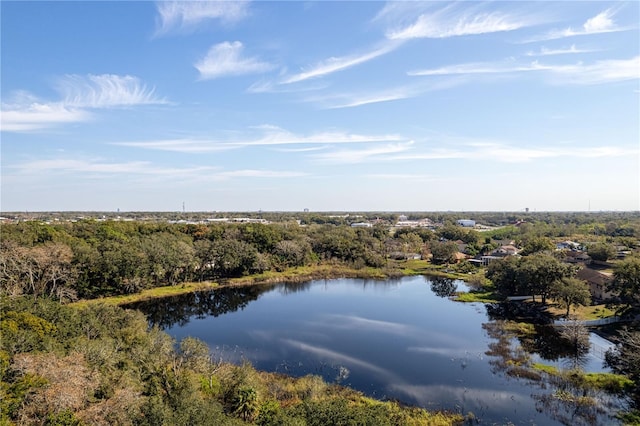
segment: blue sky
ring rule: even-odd
[[[640,2],[388,2],[92,2],[1,2],[1,211],[91,210],[100,211],[181,211],[183,203],[188,211],[365,211],[471,211],[640,210]]]

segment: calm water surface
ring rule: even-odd
[[[295,375],[320,374],[328,381],[348,385],[378,398],[390,398],[432,409],[443,409],[463,413],[473,412],[484,424],[616,424],[604,413],[588,421],[582,421],[572,407],[557,407],[541,405],[539,397],[551,392],[538,384],[507,376],[491,363],[495,358],[486,355],[489,345],[495,342],[482,326],[490,321],[485,305],[457,303],[444,297],[462,283],[436,282],[420,276],[391,281],[347,279],[308,282],[304,284],[228,289],[188,295],[161,301],[148,302],[134,305],[178,340],[188,336],[196,337],[206,342],[215,354],[233,362],[247,359],[258,369]],[[599,371],[602,367],[602,360],[590,354],[582,361],[588,370]],[[557,413],[551,414],[552,409],[560,410],[563,417],[559,422]],[[551,363],[562,364],[563,359],[556,359]]]

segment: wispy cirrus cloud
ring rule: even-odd
[[[431,76],[481,74],[514,73],[518,72],[535,71],[546,69],[545,65],[540,65],[538,62],[526,63],[521,64],[513,61],[504,61],[502,62],[490,62],[474,63],[458,64],[449,66],[413,71],[409,71],[406,75],[413,76]]]
[[[307,176],[305,172],[258,169],[225,170],[219,167],[204,166],[170,167],[159,166],[147,161],[111,162],[94,158],[75,159],[61,158],[35,160],[17,164],[9,167],[21,174],[30,175],[44,175],[53,173],[60,174],[91,176],[95,178],[106,178],[116,175],[135,175],[171,178],[188,178],[212,180],[227,180],[235,178],[285,178]]]
[[[521,147],[506,143],[480,140],[462,143],[443,148],[415,150],[408,154],[401,154],[387,157],[389,161],[439,160],[448,159],[459,159],[502,162],[507,163],[515,163],[528,162],[540,159],[557,158],[563,157],[570,158],[594,158],[621,157],[631,155],[637,155],[640,151],[636,149],[612,146],[586,147],[582,146],[548,147],[543,146],[537,147]],[[451,145],[446,141],[442,141],[441,145]]]
[[[383,161],[388,160],[391,154],[396,154],[407,151],[412,147],[413,141],[408,142],[369,146],[365,148],[357,149],[336,149],[332,151],[312,155],[311,158],[323,164],[350,164],[363,163],[373,161]]]
[[[551,49],[542,47],[537,51],[528,51],[525,55],[530,57],[535,56],[549,56],[571,54],[589,53],[597,51],[590,49],[584,49],[576,48],[576,44],[574,44],[567,48]]]
[[[381,90],[369,90],[359,93],[339,93],[313,97],[309,97],[304,101],[315,103],[326,109],[333,109],[352,108],[372,104],[388,102],[417,97],[425,93],[434,91],[447,89],[462,84],[462,79],[449,78],[449,79],[432,83],[407,85]]]
[[[1,130],[9,132],[25,132],[36,131],[53,127],[57,125],[82,122],[90,120],[94,115],[93,110],[99,109],[169,103],[165,99],[157,96],[154,88],[149,88],[136,76],[110,74],[90,75],[85,76],[75,75],[67,75],[57,80],[55,87],[60,94],[61,100],[50,101],[41,99],[24,91],[20,91],[14,94],[10,100],[2,103],[1,120]]]
[[[431,160],[458,160],[485,161],[503,163],[524,163],[542,159],[561,158],[603,158],[632,156],[640,154],[640,150],[636,148],[613,146],[593,146],[587,147],[579,145],[547,146],[524,146],[520,144],[493,140],[444,137],[439,137],[428,145],[411,141],[401,143],[369,145],[363,148],[337,148],[308,156],[312,159],[323,164],[348,164],[394,162],[405,162]],[[413,176],[421,179],[426,176]]]
[[[34,174],[51,172],[68,173],[87,173],[107,175],[120,174],[157,175],[177,176],[186,174],[199,173],[206,171],[210,171],[214,168],[208,167],[168,168],[155,166],[151,163],[147,161],[115,162],[109,162],[102,159],[79,159],[58,158],[54,159],[35,160],[22,163],[12,166],[21,173],[30,174]]]
[[[376,173],[374,174],[369,174],[363,175],[364,178],[369,179],[395,180],[410,181],[432,181],[439,180],[442,178],[433,175],[423,174],[393,173]]]
[[[214,140],[207,140],[183,138],[179,139],[164,139],[160,140],[132,141],[114,142],[112,145],[122,146],[145,149],[163,151],[187,153],[200,153],[222,151],[237,148],[234,146],[220,143]]]
[[[640,55],[633,58],[618,60],[602,60],[587,64],[581,62],[567,65],[544,64],[537,61],[529,63],[519,63],[511,61],[505,62],[460,64],[444,67],[408,72],[409,76],[432,76],[486,74],[509,74],[527,72],[544,72],[555,78],[551,82],[574,85],[593,85],[640,79]]]
[[[568,84],[601,84],[640,79],[640,55],[633,58],[620,60],[603,60],[588,64],[579,63],[574,65],[549,66],[548,71],[557,76],[562,77],[560,82]]]
[[[274,80],[261,80],[250,85],[246,90],[247,93],[299,93],[319,91],[325,89],[330,85],[325,82],[321,82],[317,81],[301,86],[284,85]]]
[[[373,93],[360,95],[353,95],[349,97],[339,96],[342,98],[348,98],[343,102],[338,102],[325,108],[330,109],[334,109],[349,108],[372,104],[387,102],[415,97],[417,93],[406,90],[400,89],[398,90],[394,90],[382,92],[374,94]]]
[[[94,75],[90,74],[86,76],[76,75],[67,75],[57,81],[56,89],[62,94],[64,106],[83,108],[102,108],[157,104],[164,104],[168,103],[165,99],[157,97],[154,88],[150,88],[137,77],[128,75],[118,75],[110,74]]]
[[[242,43],[238,41],[232,42],[223,42],[212,46],[204,57],[193,66],[200,72],[200,78],[205,80],[228,76],[260,73],[268,71],[274,68],[274,65],[252,57],[243,57],[242,54],[244,47]]]
[[[222,178],[235,178],[239,177],[248,178],[280,178],[301,177],[309,174],[303,172],[287,171],[261,170],[263,169],[256,170],[254,169],[246,169],[244,170],[238,170],[222,172],[216,173],[215,175]]]
[[[34,101],[28,104],[3,104],[0,116],[0,130],[4,132],[26,132],[37,131],[57,125],[71,123],[86,121],[90,119],[92,115],[88,112],[77,108],[70,108],[60,102],[54,103],[46,103]]]
[[[442,38],[512,31],[535,24],[531,18],[526,18],[524,14],[511,13],[497,10],[485,11],[483,3],[472,5],[459,3],[461,4],[450,4],[420,14],[411,24],[400,26],[386,32],[387,38],[394,40],[401,40],[421,38]]]
[[[397,42],[386,42],[364,53],[360,53],[338,57],[332,57],[322,61],[312,66],[308,69],[298,73],[284,77],[279,84],[290,84],[324,76],[356,66],[367,62],[389,53],[399,47],[401,43]]]
[[[205,22],[214,20],[218,20],[223,23],[233,23],[244,19],[249,13],[249,2],[242,0],[227,1],[221,0],[214,1],[160,1],[156,3],[158,15],[156,35],[162,35],[174,32],[191,32],[198,28]]]
[[[525,43],[552,40],[570,37],[581,36],[605,33],[627,31],[633,28],[618,26],[613,19],[617,12],[615,8],[609,8],[592,17],[585,21],[582,27],[576,28],[569,27],[564,29],[557,30],[552,30],[546,33],[529,38],[523,41]]]
[[[296,134],[276,126],[268,125],[263,125],[247,131],[248,135],[241,139],[228,139],[224,138],[218,139],[175,139],[140,141],[132,141],[114,142],[113,145],[125,146],[146,149],[188,153],[199,153],[212,152],[250,147],[265,146],[342,144],[394,141],[402,140],[400,136],[391,134],[375,135],[367,135],[337,131],[318,132],[305,135]]]

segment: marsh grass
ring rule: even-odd
[[[174,296],[198,291],[214,289],[220,286],[214,282],[201,282],[199,283],[185,283],[172,286],[165,286],[148,289],[143,290],[137,293],[84,300],[72,303],[69,305],[79,307],[103,303],[103,304],[120,306],[136,302]]]
[[[547,374],[550,376],[562,379],[567,381],[578,387],[587,389],[600,390],[610,393],[616,394],[620,394],[631,387],[634,383],[631,379],[622,375],[604,372],[594,373],[586,373],[577,369],[567,370],[561,370],[554,366],[548,365],[541,363],[534,363],[530,368]]]
[[[70,304],[76,306],[85,306],[97,303],[103,303],[120,306],[132,303],[148,300],[174,296],[192,292],[219,288],[283,283],[298,283],[322,279],[355,278],[381,280],[406,276],[424,275],[457,279],[465,279],[468,275],[448,272],[440,265],[431,265],[428,261],[420,260],[409,260],[407,261],[390,261],[384,268],[364,267],[356,267],[341,263],[327,263],[291,268],[281,271],[267,271],[262,273],[226,279],[215,282],[192,282],[169,286],[156,287],[131,294],[106,297],[95,299],[78,301]],[[493,300],[488,298],[482,301],[489,302]]]

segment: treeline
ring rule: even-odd
[[[248,364],[234,365],[221,362],[202,341],[190,337],[177,342],[157,328],[149,329],[147,320],[140,312],[104,305],[92,305],[81,308],[64,305],[46,298],[16,297],[1,296],[0,302],[0,425],[44,425],[48,426],[117,425],[155,426],[160,425],[210,425],[215,426],[252,424],[261,425],[448,425],[461,422],[462,416],[431,413],[421,409],[402,407],[398,403],[374,401],[354,391],[325,383],[319,376],[308,376],[297,379],[257,371]]]
[[[459,250],[470,256],[486,254],[506,241],[514,240],[526,255],[554,249],[553,238],[564,238],[563,232],[547,222],[513,225],[482,233],[450,223],[432,230],[425,228],[395,228],[382,224],[367,228],[356,228],[344,225],[322,224],[300,225],[295,221],[273,224],[250,223],[174,224],[165,222],[84,220],[75,222],[61,222],[54,225],[33,221],[2,225],[0,245],[0,293],[12,295],[20,294],[45,295],[62,301],[134,293],[146,288],[196,281],[216,280],[321,263],[342,263],[354,268],[370,267],[387,268],[392,260],[401,260],[419,255],[438,263],[453,263]],[[606,249],[600,257],[612,254],[613,243],[634,247],[637,241],[636,221],[604,224],[590,223],[586,236]],[[598,236],[600,228],[626,236]]]
[[[153,223],[126,221],[81,221],[51,225],[32,222],[3,225],[0,246],[0,290],[5,294],[14,295],[21,294],[44,295],[63,301],[137,292],[141,289],[190,281],[223,280],[227,278],[324,262],[340,262],[358,268],[367,266],[381,268],[386,266],[389,258],[407,253],[423,253],[431,242],[435,250],[439,238],[478,241],[477,232],[451,226],[443,228],[435,233],[426,229],[399,231],[391,234],[388,227],[354,228],[346,226],[318,225],[303,227],[296,224],[216,224],[204,225]]]
[[[24,221],[62,221],[92,219],[148,221],[198,222],[209,219],[238,218],[263,219],[270,222],[283,223],[299,221],[305,225],[318,224],[349,225],[355,222],[377,220],[389,225],[395,224],[401,216],[405,216],[410,220],[417,220],[427,218],[434,222],[446,225],[455,224],[458,219],[472,219],[479,223],[491,226],[505,226],[511,224],[526,222],[540,229],[540,225],[545,224],[548,230],[553,230],[555,236],[565,233],[591,229],[595,226],[602,235],[617,236],[633,232],[636,236],[640,235],[640,212],[527,212],[523,211],[513,212],[427,212],[421,211],[409,212],[283,212],[107,212],[3,212],[2,217]]]

